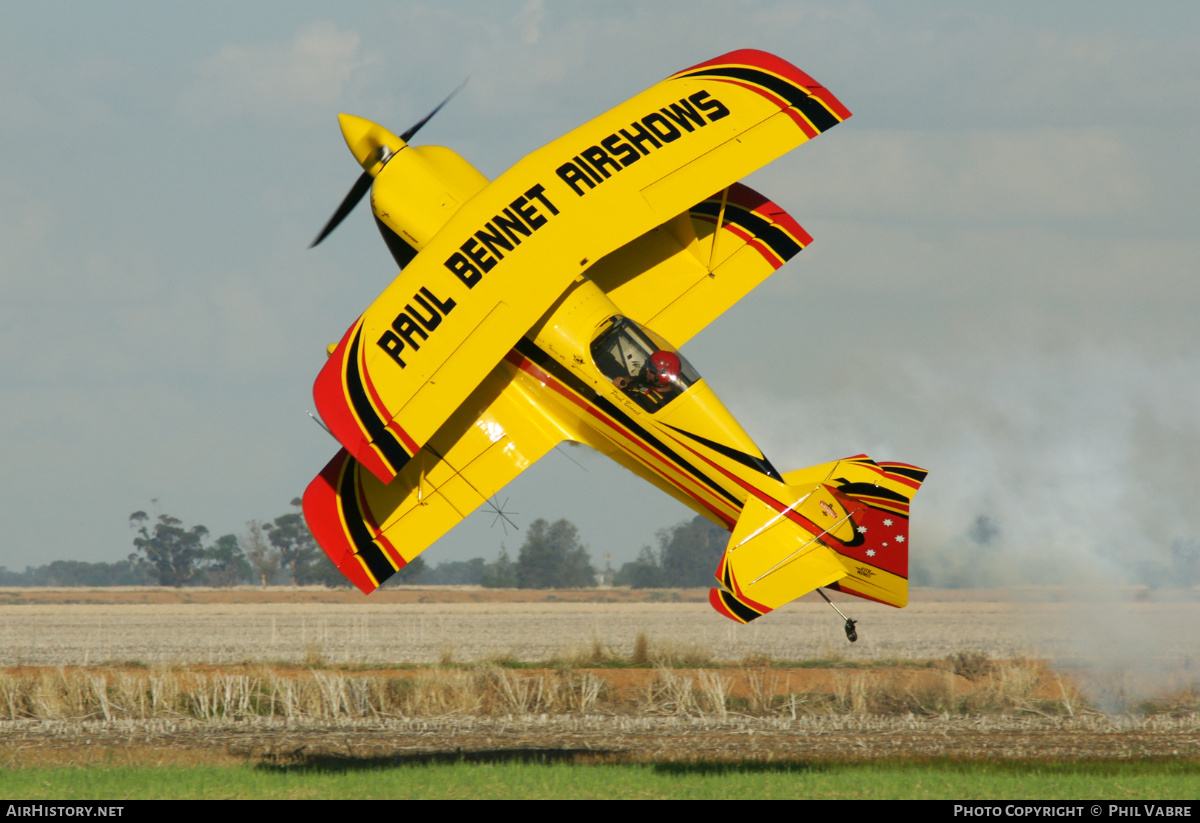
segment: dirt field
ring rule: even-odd
[[[496,762],[536,757],[540,760],[578,762],[701,761],[734,762],[747,760],[968,758],[972,760],[1194,758],[1200,755],[1200,731],[1171,721],[1113,722],[1091,718],[1065,722],[1040,719],[831,719],[777,720],[742,718],[723,722],[697,718],[565,717],[561,718],[447,719],[312,725],[231,725],[221,728],[191,724],[93,724],[90,728],[57,730],[31,726],[6,729],[0,749],[0,764],[5,768],[44,766],[200,765],[250,762],[313,764],[352,767],[460,760]]]

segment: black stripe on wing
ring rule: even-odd
[[[362,329],[361,325],[354,336],[348,351],[344,372],[346,389],[356,414],[363,423],[372,443],[379,448],[396,473],[411,459],[394,434],[386,426],[386,422],[382,420],[368,398],[358,366]]]
[[[685,77],[697,77],[706,76],[739,80],[753,84],[769,90],[785,100],[807,118],[819,132],[824,132],[841,121],[818,100],[790,82],[761,70],[747,67],[722,67],[716,68],[706,67]]]
[[[346,459],[338,490],[338,502],[342,509],[342,517],[356,552],[366,564],[377,583],[381,584],[396,571],[381,549],[374,541],[366,525],[358,503],[356,475],[358,464],[354,459]]]
[[[755,213],[727,202],[723,221],[740,227],[765,244],[779,257],[785,262],[791,259],[803,248],[784,231]],[[690,214],[698,214],[720,219],[720,200],[706,200],[689,209]]]

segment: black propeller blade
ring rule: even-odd
[[[309,247],[311,249],[323,241],[344,219],[354,208],[370,189],[374,179],[369,170],[363,172],[329,221]],[[467,81],[465,80],[428,114],[414,125],[400,135],[400,139],[406,143],[448,102],[465,87]],[[384,164],[390,159],[391,154],[385,146],[380,146],[376,153]]]
[[[316,238],[310,245],[310,249],[322,242],[342,221],[354,208],[362,198],[370,189],[374,179],[369,171],[364,171],[357,180],[334,214]]]
[[[399,136],[406,143],[447,103],[465,87],[467,80],[465,80],[454,90],[436,107],[432,111],[410,128]]]

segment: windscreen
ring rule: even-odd
[[[672,346],[658,335],[622,316],[614,316],[595,338],[591,346],[591,353],[597,368],[627,396],[645,410],[655,412],[664,407],[700,378],[687,360]]]

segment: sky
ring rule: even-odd
[[[8,3],[0,48],[0,561],[12,570],[60,559],[115,561],[132,551],[129,513],[156,509],[223,535],[284,513],[337,447],[306,415],[324,352],[397,272],[364,206],[316,250],[306,248],[360,173],[336,126],[339,111],[364,116],[402,132],[466,78],[467,86],[415,141],[450,146],[492,178],[529,152],[678,70],[737,48],[761,48],[789,60],[833,91],[855,116],[747,180],[786,209],[816,238],[810,247],[686,346],[685,353],[781,472],[861,452],[925,466],[932,473],[913,505],[911,560],[922,583],[1186,582],[1200,538],[1200,283],[1199,279],[1200,6],[1102,3],[530,2]],[[598,565],[624,562],[692,512],[597,454],[553,451],[500,494],[516,521],[571,519]],[[429,563],[516,551],[523,538],[479,511],[425,553]]]

